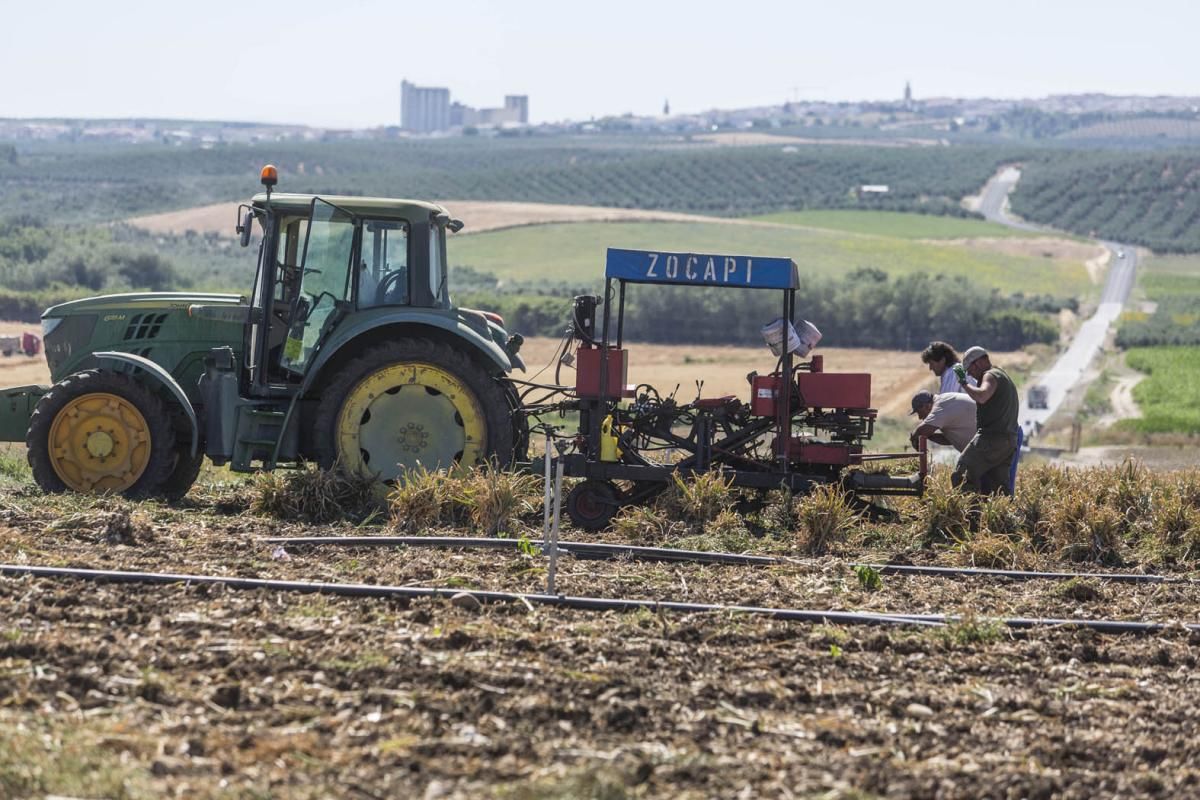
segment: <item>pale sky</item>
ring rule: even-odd
[[[542,122],[626,113],[658,114],[666,98],[676,113],[777,103],[790,99],[896,99],[909,79],[916,95],[1019,98],[1071,93],[1200,95],[1200,2],[1157,0],[907,0],[722,0],[604,0],[586,3],[546,0],[418,2],[414,0],[296,0],[284,3],[152,0],[0,0],[0,117],[152,117],[276,122],[342,127],[398,125],[400,80],[449,88],[453,99],[478,107],[501,106],[505,94],[529,94],[531,121]]]

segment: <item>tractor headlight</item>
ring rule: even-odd
[[[42,337],[44,341],[65,319],[64,317],[59,317],[55,318],[43,318],[41,322],[42,330]]]

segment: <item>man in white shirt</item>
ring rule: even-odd
[[[917,415],[922,423],[911,433],[910,440],[915,450],[918,446],[920,437],[924,436],[934,443],[953,446],[961,454],[977,431],[977,405],[968,395],[961,393],[941,393],[934,395],[927,391],[919,391],[912,398],[912,415]]]
[[[921,359],[939,380],[938,394],[960,392],[958,381],[952,368],[959,363],[959,358],[953,347],[943,341],[934,341],[921,353]],[[968,375],[968,384],[973,386],[977,385],[975,379]]]

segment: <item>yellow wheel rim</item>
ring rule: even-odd
[[[353,387],[343,405],[336,422],[337,455],[347,468],[375,475],[381,480],[393,480],[405,471],[419,466],[432,470],[450,468],[456,463],[473,464],[480,460],[487,434],[484,413],[475,394],[456,376],[436,366],[416,363],[401,363],[387,366],[370,374]]]
[[[122,492],[134,485],[143,473],[150,458],[151,436],[146,420],[134,405],[120,396],[108,393],[91,393],[71,400],[56,416],[50,428],[48,443],[51,464],[58,477],[72,490],[82,492]]]

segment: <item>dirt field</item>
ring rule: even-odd
[[[1017,798],[1176,797],[1193,794],[1200,779],[1195,670],[1200,637],[1179,630],[1152,637],[1106,636],[1066,628],[1017,634],[966,624],[946,630],[830,627],[728,615],[598,614],[513,605],[460,607],[441,601],[360,600],[182,586],[126,586],[0,577],[0,796],[157,797],[668,798],[757,797]],[[276,550],[256,539],[266,534],[323,532],[237,513],[202,495],[178,507],[130,506],[111,500],[58,503],[16,491],[4,503],[0,561],[329,581],[541,591],[545,582],[540,558],[475,551]],[[1200,606],[1200,587],[887,577],[875,592],[861,587],[842,556],[766,568],[562,561],[558,588],[565,593],[830,609],[1191,620]],[[922,557],[912,545],[896,542],[893,557]]]
[[[8,357],[0,356],[0,388],[25,385],[49,383],[49,373],[44,354],[40,353],[34,357],[17,354]],[[0,335],[12,336],[27,332],[34,333],[40,337],[41,332],[37,325],[18,322],[0,321]]]

